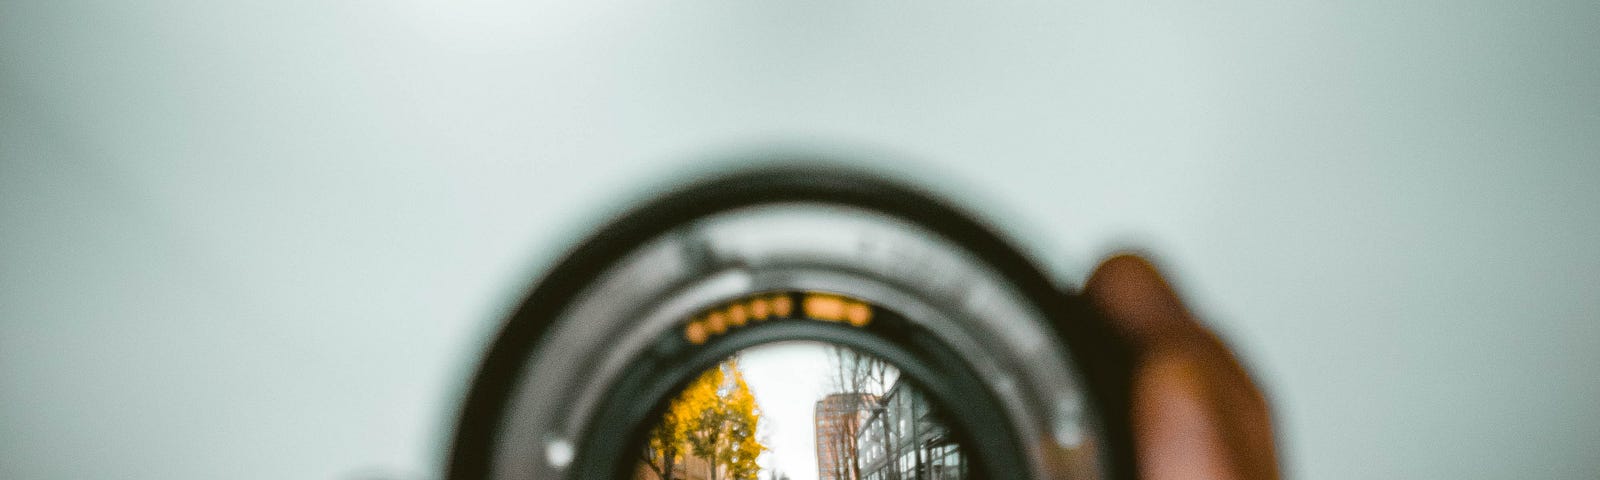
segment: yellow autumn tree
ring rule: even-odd
[[[742,372],[734,360],[731,370],[731,386],[725,398],[725,404],[728,410],[729,432],[726,451],[722,459],[725,463],[731,480],[757,480],[759,473],[758,458],[767,448],[756,439],[761,418],[759,407],[746,383]]]
[[[717,410],[721,401],[718,393],[723,377],[721,368],[713,368],[706,371],[689,383],[668,405],[657,424],[650,432],[642,461],[663,480],[674,480],[677,463],[683,460],[685,454],[698,453],[691,451],[690,436],[699,434],[703,413],[709,410]]]
[[[756,480],[759,470],[756,460],[766,448],[756,438],[760,420],[759,408],[745,381],[736,359],[730,359],[703,373],[689,384],[671,404],[652,433],[645,459],[662,479],[670,479],[672,465],[683,455],[690,455],[707,460],[706,478],[713,480]]]

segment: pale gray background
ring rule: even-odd
[[[85,2],[5,0],[0,8],[0,477],[8,479],[435,478],[463,381],[492,327],[534,275],[585,228],[663,181],[709,170],[708,157],[779,146],[833,150],[935,185],[998,220],[1068,281],[1080,281],[1095,258],[1127,245],[1155,251],[1200,311],[1229,336],[1259,373],[1278,410],[1286,469],[1297,479],[1600,478],[1600,55],[1600,3],[1585,1],[1125,2],[980,3],[813,1],[548,2],[519,0]]]

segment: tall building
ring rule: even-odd
[[[967,478],[970,468],[963,452],[924,395],[904,382],[897,382],[874,406],[859,430],[857,440],[859,480],[961,480]]]
[[[857,438],[864,420],[877,402],[876,396],[860,393],[835,393],[817,401],[815,405],[815,433],[819,480],[859,480]]]

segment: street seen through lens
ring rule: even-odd
[[[784,342],[745,349],[696,377],[672,400],[648,434],[647,443],[640,448],[635,480],[940,480],[968,478],[969,461],[923,393],[902,379],[899,371],[883,360],[849,348],[814,342]]]

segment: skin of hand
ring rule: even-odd
[[[1156,480],[1197,479],[1267,480],[1280,478],[1267,400],[1230,349],[1191,314],[1159,271],[1148,260],[1132,255],[1116,255],[1103,262],[1086,282],[1084,294],[1134,348],[1131,416],[1137,465],[1141,478]]]

